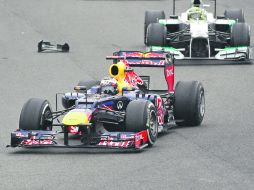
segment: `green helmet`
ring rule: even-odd
[[[206,13],[202,8],[198,7],[194,7],[190,8],[187,12],[188,18],[188,20],[206,20],[207,18]]]

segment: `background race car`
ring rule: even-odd
[[[205,104],[204,89],[201,83],[196,81],[179,81],[174,88],[174,68],[173,57],[171,54],[160,52],[154,52],[120,51],[106,58],[114,61],[109,68],[110,77],[107,77],[100,81],[81,81],[74,88],[75,91],[56,95],[56,111],[52,111],[50,104],[47,100],[35,98],[29,99],[24,105],[20,114],[19,129],[11,133],[11,147],[46,147],[89,148],[103,148],[130,149],[139,150],[154,144],[157,138],[158,133],[166,131],[174,125],[187,126],[196,126],[201,124],[205,113]],[[160,67],[164,68],[164,73],[168,88],[164,90],[150,90],[149,87],[150,76],[138,76],[131,67]],[[78,136],[80,140],[79,144],[70,143],[69,134]],[[58,96],[61,95],[62,105],[65,109],[58,111]],[[57,136],[63,134],[63,143],[61,144]],[[53,131],[53,127],[61,127],[61,131]]]
[[[201,0],[197,0],[191,1],[191,7],[186,11],[179,15],[175,15],[175,0],[173,2],[173,14],[166,20],[164,11],[145,11],[144,38],[144,42],[149,50],[158,51],[165,51],[174,54],[176,59],[206,59],[229,60],[250,60],[250,26],[245,21],[243,9],[229,9],[225,11],[223,16],[216,16],[216,0],[214,0],[215,4],[214,13],[208,12],[205,8],[211,6],[203,3]]]

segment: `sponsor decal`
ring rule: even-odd
[[[134,61],[136,60],[133,61],[125,60],[125,63],[129,65],[146,65],[159,66],[163,66],[165,64],[165,60],[159,60],[161,61],[155,60],[138,60]]]
[[[157,113],[157,118],[159,125],[163,124],[164,122],[164,112],[162,104],[162,100],[161,97],[157,97],[156,99]]]
[[[134,141],[126,141],[120,142],[106,141],[102,141],[97,145],[104,146],[116,147],[120,147],[127,148],[130,144],[131,143]]]
[[[171,65],[166,65],[164,72],[164,75],[167,83],[168,89],[169,92],[174,91],[174,66],[173,64]]]
[[[166,77],[170,77],[170,76],[174,75],[173,70],[169,69],[166,69]]]
[[[68,130],[71,134],[77,134],[79,130],[79,127],[74,126],[70,126],[69,125]]]
[[[102,105],[104,106],[100,106],[101,108],[108,109],[112,109],[114,107],[110,106]]]
[[[16,135],[18,137],[25,137],[25,135],[20,132],[17,132]]]
[[[142,146],[142,145],[147,143],[148,139],[148,137],[147,130],[143,130],[145,131],[142,131],[136,134],[135,137],[135,148],[138,148]]]
[[[49,145],[53,144],[53,141],[51,140],[45,139],[47,140],[41,140],[27,139],[28,140],[24,140],[22,144],[27,145]]]
[[[161,53],[160,53],[151,52],[147,53],[143,56],[149,58],[150,57],[151,58],[162,57],[162,59],[165,55]]]
[[[145,55],[141,52],[130,52],[132,53],[123,52],[123,56],[128,57],[142,57]]]
[[[117,104],[117,109],[120,110],[123,108],[123,102],[122,101],[118,101]]]

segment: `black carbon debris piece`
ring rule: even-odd
[[[54,45],[54,44],[49,43],[51,42],[44,42],[42,39],[38,44],[38,52],[69,52],[70,47],[69,47],[68,43],[64,43],[63,45],[59,44]]]

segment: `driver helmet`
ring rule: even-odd
[[[197,7],[193,7],[189,9],[188,14],[188,19],[191,20],[206,20],[206,15],[205,13],[201,8]]]
[[[201,7],[200,6],[202,2],[201,0],[193,0],[192,2],[193,6],[197,7]]]
[[[118,92],[118,87],[116,79],[109,77],[104,77],[101,81],[100,83],[101,93],[106,94],[112,95],[116,95]]]

